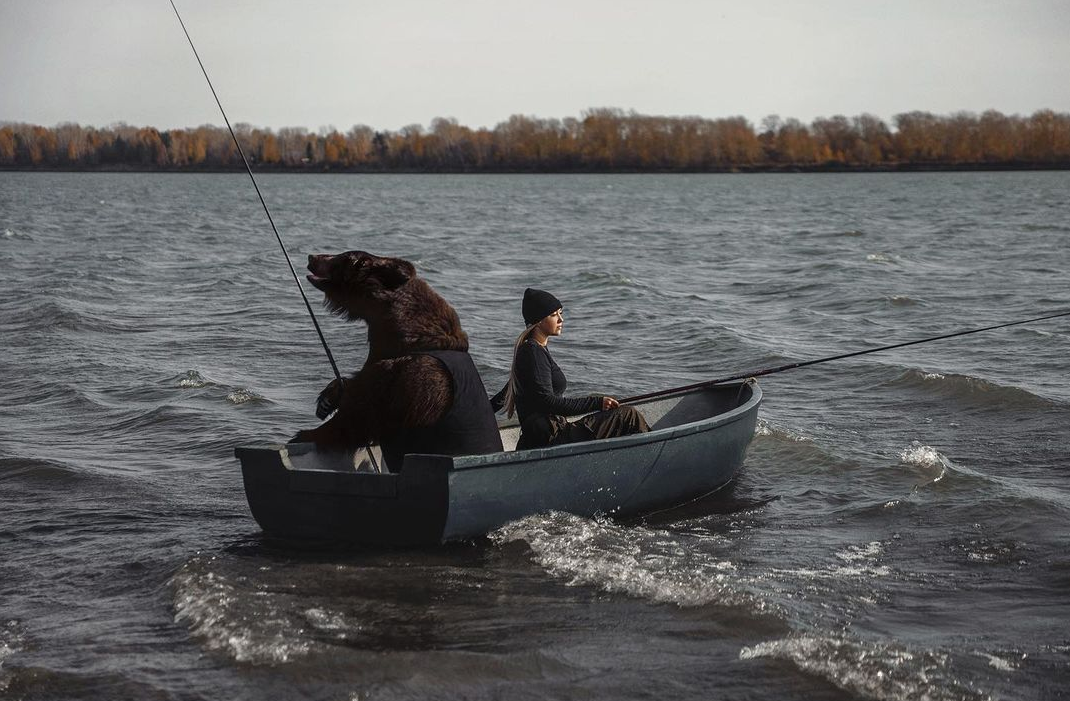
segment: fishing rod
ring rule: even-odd
[[[707,387],[732,381],[759,377],[798,368],[884,351],[1003,328],[1062,317],[1070,316],[1070,310],[1033,318],[973,329],[927,338],[836,355],[813,360],[796,362],[774,367],[742,373],[727,377],[704,381],[684,386],[633,396],[619,401],[622,403],[631,403],[653,398]]]
[[[307,297],[268,207],[255,179],[249,163],[223,108],[220,100],[175,4],[173,0],[169,0],[172,7],[208,84],[243,162],[288,265],[330,364],[337,380],[341,383],[341,377],[338,367]]]
[[[249,163],[239,142],[189,33],[173,0],[169,0],[178,20],[195,56],[240,155],[287,263],[315,329],[337,381],[342,382],[341,374],[298,276],[264,198],[259,188]],[[371,444],[365,446],[368,457],[375,471],[381,473],[381,468],[372,451]]]

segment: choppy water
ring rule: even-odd
[[[303,551],[262,537],[247,511],[233,446],[280,439],[313,422],[313,398],[331,374],[246,176],[0,174],[0,697],[19,699],[622,699],[1065,699],[1070,668],[1070,322],[1055,320],[765,377],[763,418],[734,491],[666,522],[627,525],[550,513],[510,524],[481,542],[418,551],[356,551],[325,545]],[[1070,173],[888,175],[423,177],[263,176],[262,187],[299,268],[305,254],[359,248],[408,258],[459,310],[488,387],[503,382],[524,286],[551,288],[566,304],[566,331],[553,349],[577,392],[640,393],[740,371],[1006,321],[1070,307]],[[320,315],[336,356],[347,371],[364,360],[363,328]]]

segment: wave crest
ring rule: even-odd
[[[764,417],[759,417],[755,430],[755,435],[760,436],[770,437],[793,442],[812,442],[812,439],[789,429],[771,425]]]
[[[1008,405],[1027,407],[1049,407],[1055,405],[1053,401],[1018,387],[1002,385],[992,381],[967,375],[927,372],[910,368],[890,384],[897,386],[935,391],[945,396],[974,403]]]
[[[271,402],[266,397],[248,388],[234,386],[212,380],[203,376],[196,370],[189,370],[182,374],[172,377],[170,381],[174,387],[185,389],[203,389],[213,396],[217,395],[230,404],[239,405],[248,403]]]
[[[203,640],[207,648],[225,653],[236,661],[257,664],[285,663],[309,653],[312,644],[293,632],[301,630],[305,620],[290,620],[285,606],[275,604],[275,595],[267,591],[257,591],[255,597],[242,590],[227,577],[210,568],[211,559],[194,558],[175,574],[170,583],[174,592],[174,621],[188,625],[195,636]]]
[[[740,606],[759,614],[775,613],[773,606],[762,597],[742,587],[732,562],[686,547],[671,537],[639,527],[625,527],[607,520],[583,518],[568,514],[555,512],[544,516],[533,516],[506,525],[489,536],[499,545],[519,541],[525,542],[531,550],[535,561],[552,575],[566,580],[569,586],[593,586],[607,592],[625,594],[661,603],[670,603],[685,607],[708,605]]]
[[[845,691],[882,701],[980,701],[989,697],[973,691],[951,675],[949,656],[937,652],[927,651],[916,652],[898,644],[879,644],[852,640],[845,637],[803,636],[765,642],[741,649],[739,656],[741,660],[770,658],[790,661],[804,672],[826,679]]]

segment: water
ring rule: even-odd
[[[327,544],[304,550],[263,537],[248,512],[232,448],[239,444],[281,440],[314,423],[314,397],[332,375],[248,180],[242,175],[0,174],[0,325],[0,697],[16,699],[605,699],[638,698],[837,699],[1064,699],[1070,676],[1070,372],[1070,322],[1058,319],[764,377],[765,406],[743,473],[731,493],[667,520],[633,525],[550,513],[510,524],[479,542],[415,551],[355,551]],[[553,350],[576,392],[641,393],[741,371],[1023,318],[1070,306],[1070,174],[1064,173],[706,176],[263,176],[260,184],[300,270],[305,254],[358,248],[408,258],[458,310],[489,389],[504,382],[524,286],[548,288],[565,302],[566,327]],[[355,369],[366,352],[362,327],[320,314],[342,368]]]

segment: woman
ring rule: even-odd
[[[649,431],[645,418],[632,406],[622,406],[611,396],[564,397],[567,379],[548,351],[547,344],[552,337],[561,335],[563,324],[562,304],[551,293],[529,287],[524,293],[522,311],[526,327],[516,341],[509,382],[491,401],[496,412],[504,407],[510,417],[516,412],[520,419],[521,435],[516,448],[520,450],[620,436]],[[565,417],[596,412],[574,422],[568,422]]]

